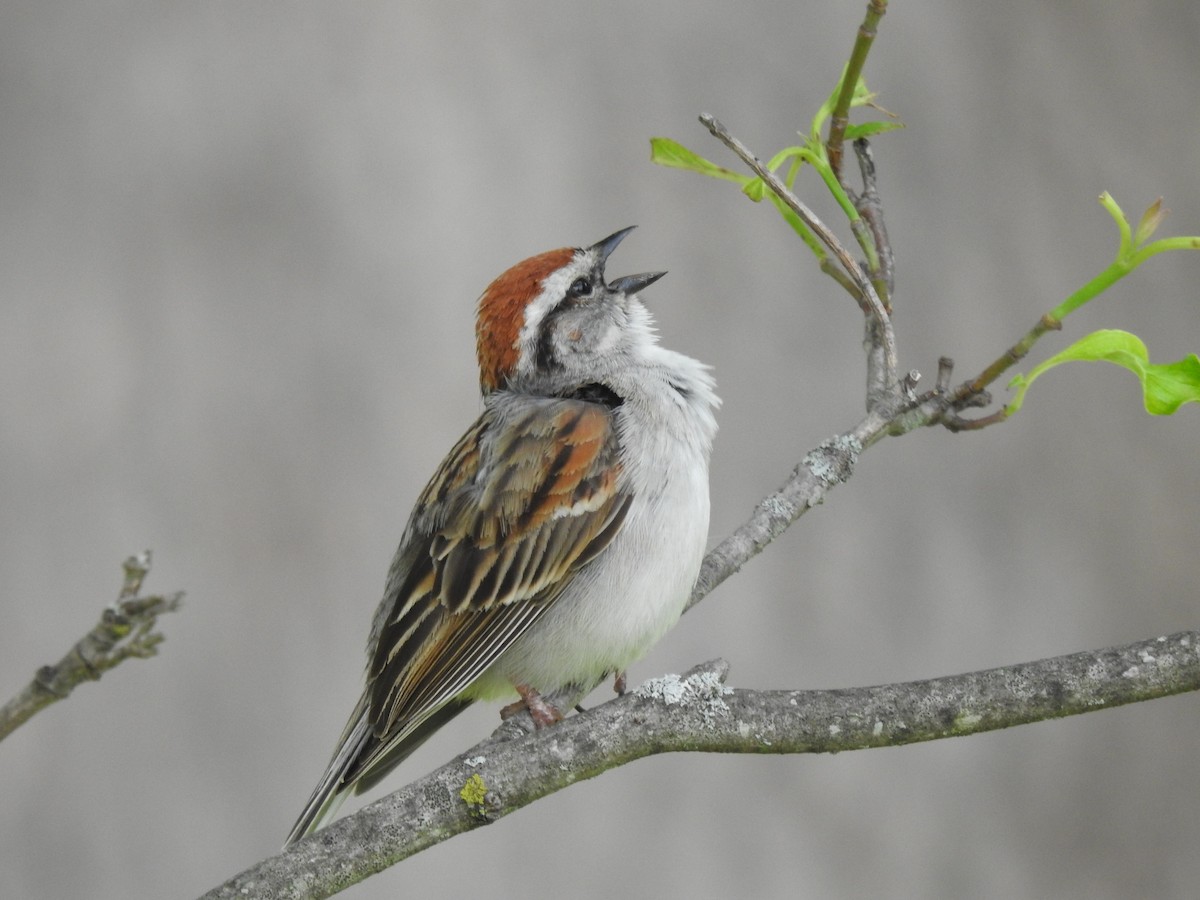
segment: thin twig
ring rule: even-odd
[[[804,460],[794,469],[784,485],[758,503],[749,519],[707,554],[687,606],[688,610],[766,547],[812,507],[823,502],[825,495],[835,486],[849,479],[859,455],[865,447],[886,430],[887,421],[869,415],[858,427],[825,442],[805,456]]]
[[[842,87],[831,114],[829,136],[826,143],[826,150],[832,170],[840,180],[843,155],[844,134],[849,123],[849,112],[855,88],[861,76],[867,57],[877,34],[878,24],[886,12],[887,0],[869,0],[864,20],[859,27],[842,82]]]
[[[68,696],[81,682],[98,680],[103,673],[129,658],[147,658],[154,655],[164,636],[154,630],[159,615],[177,610],[184,596],[182,592],[167,596],[137,597],[151,564],[150,551],[126,559],[124,565],[125,578],[117,600],[104,610],[98,624],[74,645],[57,663],[41,667],[27,686],[0,709],[0,741],[39,711]]]
[[[893,308],[895,286],[894,277],[894,254],[885,225],[882,204],[878,191],[875,165],[869,142],[863,137],[853,143],[863,184],[863,191],[854,197],[855,207],[870,230],[879,262],[879,280],[876,286],[886,310],[891,315]]]
[[[1002,408],[989,415],[975,419],[969,419],[956,414],[966,407],[985,405],[982,400],[991,401],[986,388],[1004,373],[1025,357],[1036,342],[1048,332],[1062,329],[1062,322],[1047,312],[1024,336],[989,365],[975,378],[962,384],[946,398],[945,410],[939,421],[949,430],[955,432],[978,430],[1008,420],[1007,408]]]
[[[897,367],[897,360],[894,335],[887,311],[870,279],[829,228],[806,205],[737,138],[732,135],[716,118],[708,114],[702,114],[700,120],[710,132],[730,149],[789,207],[835,256],[857,287],[868,304],[879,329],[878,337],[883,349],[889,385],[894,384]]]
[[[973,380],[962,385],[957,392],[958,396],[964,397],[976,394],[992,384],[998,377],[1025,357],[1037,340],[1050,331],[1062,330],[1062,322],[1046,313],[1023,337],[992,363]]]

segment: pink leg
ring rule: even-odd
[[[563,716],[561,712],[541,696],[534,688],[523,684],[514,685],[522,699],[501,709],[501,719],[507,719],[523,710],[528,709],[533,720],[536,728],[542,728],[562,720]]]

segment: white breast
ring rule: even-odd
[[[609,673],[620,671],[647,652],[678,620],[694,584],[706,547],[709,518],[708,457],[716,427],[712,412],[717,403],[710,376],[700,363],[667,350],[658,350],[652,370],[639,372],[636,387],[615,386],[625,399],[618,416],[627,485],[634,495],[621,531],[599,557],[578,573],[559,600],[472,687],[471,694],[481,699],[511,695],[513,682],[530,685],[546,696],[570,684],[588,690]]]

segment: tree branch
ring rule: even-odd
[[[179,609],[183,595],[182,591],[168,596],[137,597],[151,564],[151,555],[149,550],[129,558],[123,563],[125,578],[118,599],[104,610],[97,625],[75,644],[56,664],[43,666],[28,685],[0,709],[0,741],[42,709],[66,697],[82,682],[98,680],[103,673],[129,658],[147,658],[153,656],[164,636],[154,630],[158,616]]]
[[[453,835],[489,824],[540,798],[636,759],[665,752],[696,751],[734,753],[822,753],[899,745],[984,732],[1042,720],[1073,715],[1200,689],[1200,631],[1189,631],[1130,644],[949,677],[880,686],[832,690],[762,691],[726,688],[727,664],[717,659],[682,676],[665,676],[553,727],[512,739],[510,726],[435,771],[249,869],[204,896],[202,900],[264,896],[276,898],[323,898]]]

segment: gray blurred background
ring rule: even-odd
[[[829,90],[848,52],[864,4],[753,1],[734,4],[53,3],[11,0],[0,14],[0,685],[7,696],[87,630],[118,588],[123,557],[153,547],[152,591],[188,590],[158,659],[128,663],[36,718],[0,747],[0,893],[3,897],[192,897],[277,849],[319,774],[359,690],[363,645],[389,560],[416,492],[477,411],[472,324],[475,297],[505,267],[544,248],[589,243],[629,223],[642,226],[612,260],[612,275],[666,267],[672,274],[646,293],[668,345],[714,364],[725,405],[713,463],[713,540],[729,532],[811,446],[854,422],[863,404],[859,315],[767,207],[750,204],[731,186],[649,164],[648,138],[670,135],[723,163],[735,162],[695,121],[712,111],[764,157],[791,142]],[[560,793],[493,826],[445,843],[347,892],[356,899],[404,896],[1093,898],[1194,897],[1200,873],[1195,695],[978,737],[833,757],[670,756],[637,763]],[[630,674],[633,683],[722,654],[738,687],[837,687],[943,675],[1154,636],[1197,625],[1200,408],[1151,420],[1132,376],[1114,367],[1080,366],[1048,375],[1015,421],[977,435],[922,432],[874,447],[851,482],[696,610]],[[1134,217],[1159,194],[1173,211],[1163,233],[1200,233],[1200,7],[1192,0],[892,4],[868,67],[868,81],[909,127],[875,144],[898,266],[901,363],[933,376],[940,353],[970,376],[1111,258],[1117,233],[1094,198],[1108,188]],[[1037,359],[1096,327],[1130,328],[1165,362],[1200,349],[1199,255],[1161,256],[1047,340]],[[389,781],[397,787],[487,735],[498,716],[483,706],[443,731]]]

